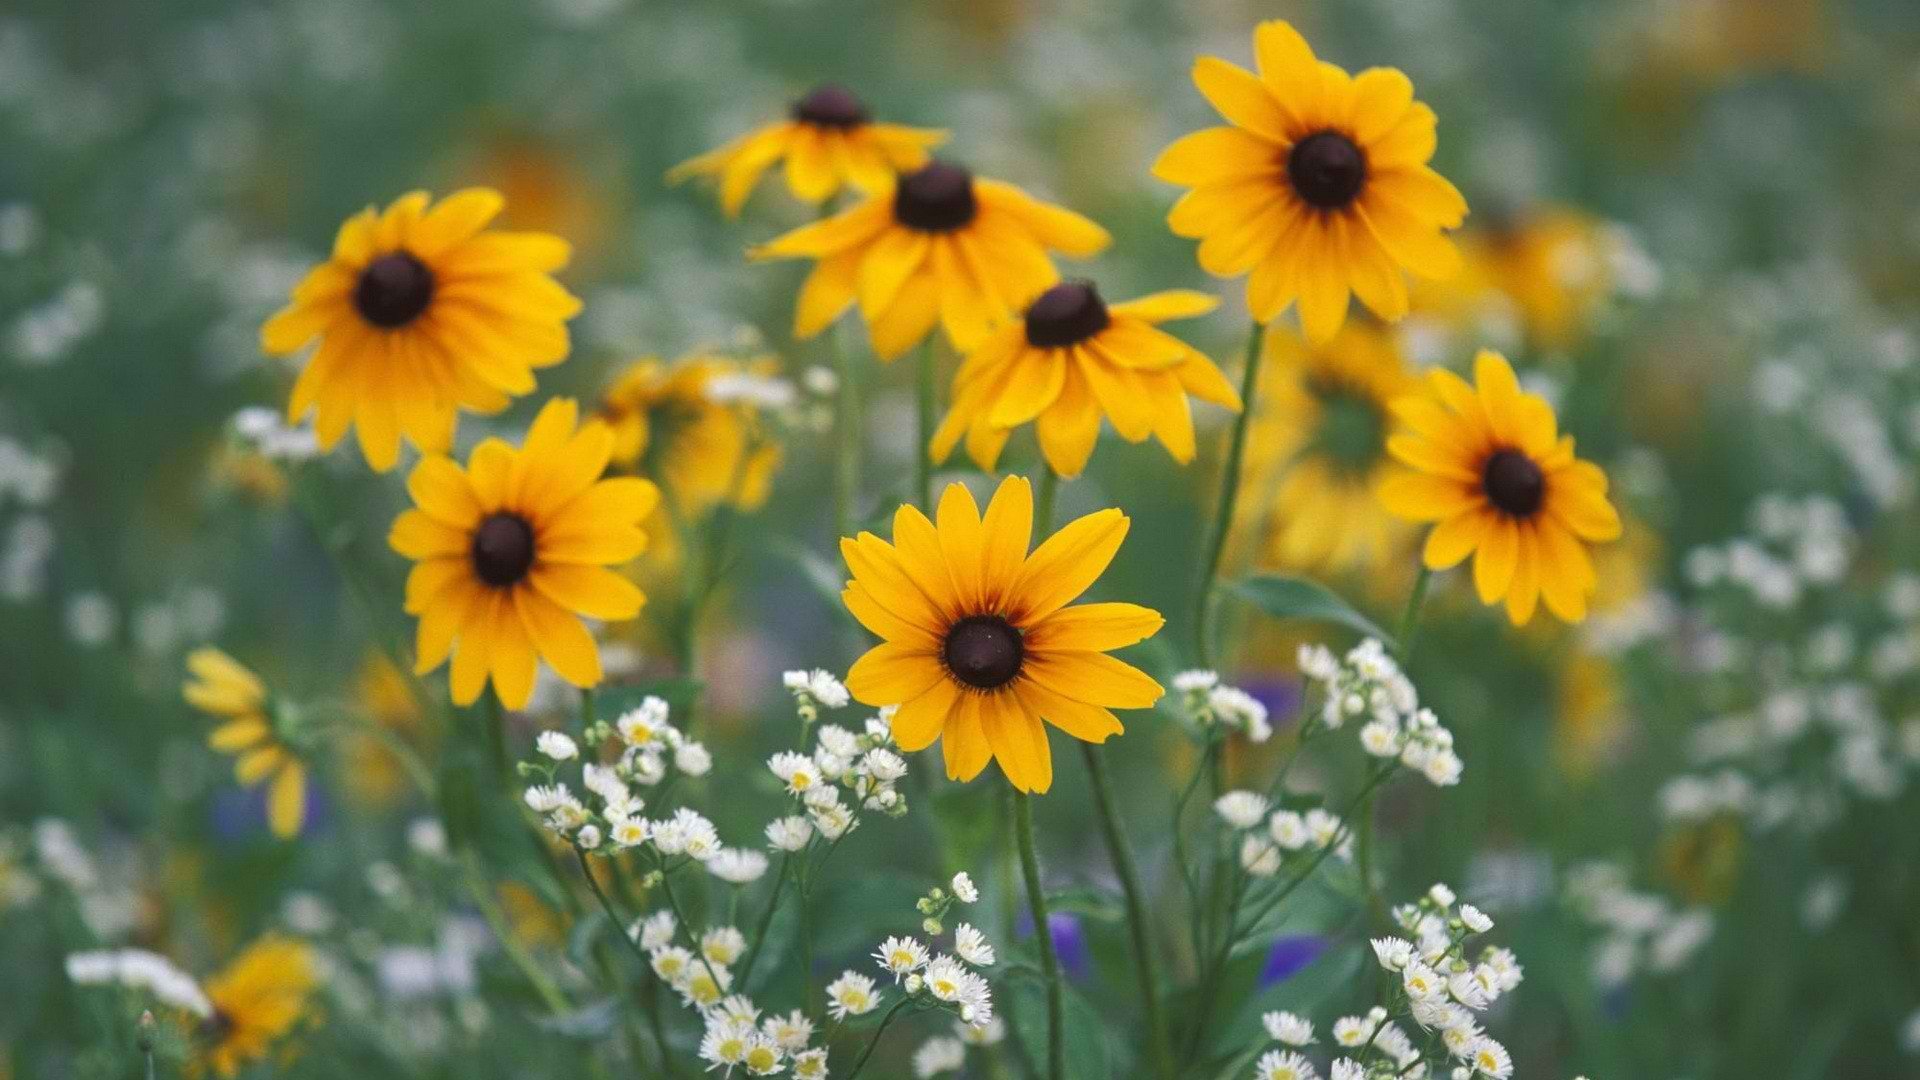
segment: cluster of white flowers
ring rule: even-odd
[[[818,728],[816,744],[811,754],[789,751],[773,754],[766,765],[798,805],[803,814],[779,818],[767,827],[768,844],[777,849],[791,851],[803,850],[814,831],[833,842],[858,826],[860,809],[898,816],[907,813],[907,799],[897,786],[907,773],[907,761],[892,748],[890,729],[884,717],[869,718],[860,734],[831,723]]]
[[[1317,807],[1302,812],[1286,809],[1271,809],[1270,800],[1264,795],[1249,790],[1233,790],[1222,794],[1214,802],[1214,810],[1228,826],[1241,833],[1240,858],[1242,867],[1254,877],[1269,877],[1279,872],[1289,853],[1319,853],[1330,848],[1341,859],[1351,859],[1351,833],[1338,815]]]
[[[1851,565],[1856,539],[1842,506],[1830,498],[1817,495],[1800,499],[1770,494],[1757,500],[1750,514],[1752,533],[1721,545],[1696,548],[1685,559],[1685,571],[1692,584],[1703,589],[1724,585],[1742,590],[1761,606],[1777,610],[1794,607],[1810,588],[1838,583]]]
[[[1506,1048],[1483,1031],[1475,1015],[1521,983],[1523,971],[1509,950],[1485,946],[1475,961],[1467,959],[1466,940],[1493,928],[1491,919],[1468,903],[1455,907],[1456,897],[1449,887],[1437,883],[1418,902],[1395,908],[1395,919],[1410,937],[1385,937],[1371,942],[1378,964],[1400,980],[1392,1008],[1376,1006],[1364,1014],[1340,1017],[1331,1027],[1331,1039],[1342,1053],[1328,1065],[1331,1080],[1399,1080],[1440,1075],[1444,1067],[1458,1080],[1479,1076],[1503,1080],[1512,1076],[1512,1061]],[[1311,1020],[1291,1012],[1269,1012],[1262,1017],[1267,1036],[1285,1048],[1268,1050],[1254,1065],[1255,1080],[1320,1080],[1319,1069],[1302,1051],[1317,1042]],[[1408,1032],[1391,1018],[1397,1013],[1437,1036],[1447,1060],[1429,1062]]]
[[[289,426],[279,410],[261,406],[250,406],[240,410],[231,420],[232,430],[256,452],[270,460],[283,461],[302,461],[315,457],[319,452],[317,438],[310,425]]]
[[[658,785],[674,770],[692,776],[705,775],[713,762],[704,745],[685,736],[670,723],[667,702],[651,696],[612,722],[596,721],[584,735],[589,747],[617,741],[622,750],[610,764],[584,760],[579,742],[558,730],[541,732],[535,743],[541,759],[520,764],[521,775],[544,781],[529,786],[522,795],[527,806],[542,817],[545,826],[583,851],[635,849],[647,844],[662,858],[684,856],[704,864],[715,877],[738,886],[757,880],[769,867],[761,852],[723,847],[713,822],[691,808],[679,807],[671,815],[651,820],[643,815],[647,802],[633,789]],[[579,760],[581,795],[556,777],[559,767]]]
[[[1316,720],[1330,730],[1341,728],[1350,718],[1366,717],[1359,735],[1361,746],[1373,757],[1394,760],[1419,772],[1438,787],[1458,784],[1464,765],[1453,748],[1453,736],[1432,711],[1420,706],[1417,690],[1379,640],[1368,637],[1339,660],[1323,645],[1301,645],[1297,661],[1301,672],[1318,686],[1324,698]]]
[[[148,994],[163,1005],[184,1010],[203,1018],[213,1016],[213,1006],[196,980],[162,955],[144,949],[126,948],[115,950],[98,950],[70,953],[65,959],[65,968],[69,979],[76,985],[116,985]]]
[[[1007,1029],[1004,1021],[996,1015],[984,1024],[968,1024],[963,1021],[955,1021],[952,1035],[935,1036],[923,1043],[912,1058],[915,1077],[924,1080],[947,1073],[958,1072],[965,1067],[968,1048],[996,1045],[1005,1038]]]
[[[1612,864],[1592,862],[1569,873],[1566,889],[1568,900],[1580,914],[1605,932],[1593,953],[1592,972],[1597,985],[1608,989],[1624,985],[1643,970],[1662,975],[1680,970],[1711,937],[1715,926],[1711,912],[1703,907],[1679,908],[1660,896],[1630,888],[1624,870]]]
[[[827,1076],[827,1049],[810,1047],[816,1025],[799,1010],[761,1017],[761,1010],[745,995],[730,995],[705,1011],[705,1027],[698,1051],[700,1059],[729,1076],[737,1066],[752,1076],[776,1075],[791,1067],[794,1076],[803,1080],[820,1080]]]
[[[1215,727],[1244,734],[1250,742],[1261,743],[1271,738],[1273,731],[1266,705],[1245,691],[1222,683],[1215,671],[1195,669],[1177,673],[1173,679],[1173,686],[1181,696],[1180,707],[1185,718],[1203,731]]]
[[[818,721],[820,708],[836,709],[844,707],[851,701],[850,695],[843,683],[833,674],[822,669],[788,671],[783,673],[783,683],[795,698],[797,711],[804,725]]]

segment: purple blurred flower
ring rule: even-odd
[[[1327,950],[1327,940],[1319,935],[1304,934],[1281,936],[1273,942],[1259,978],[1259,987],[1264,989],[1290,978],[1317,960]]]
[[[214,794],[209,810],[211,830],[217,842],[231,844],[251,841],[268,832],[267,793],[270,785],[262,784],[251,788],[225,787]],[[321,789],[310,782],[307,789],[306,806],[301,828],[303,833],[320,826],[330,814],[330,801]]]
[[[1296,677],[1251,676],[1236,685],[1267,707],[1270,722],[1277,731],[1294,722],[1303,697],[1302,683]]]
[[[1048,915],[1050,934],[1060,966],[1069,979],[1078,980],[1085,978],[1090,972],[1090,956],[1086,939],[1078,917],[1069,913],[1054,912]],[[1022,938],[1031,937],[1033,930],[1033,922],[1030,915],[1022,912],[1017,923],[1017,935]]]

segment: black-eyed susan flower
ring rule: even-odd
[[[957,350],[970,351],[997,325],[1011,320],[1059,277],[1048,251],[1083,257],[1101,251],[1111,239],[1105,230],[1081,215],[1038,201],[1009,183],[977,178],[960,166],[938,160],[900,177],[893,187],[844,212],[793,231],[752,250],[753,259],[812,258],[818,261],[798,296],[794,334],[803,339],[819,334],[857,301],[878,357],[893,360],[926,337],[938,321]]]
[[[1266,504],[1268,527],[1263,556],[1286,569],[1340,572],[1380,567],[1410,532],[1407,525],[1381,507],[1375,488],[1395,467],[1387,451],[1392,402],[1418,388],[1394,338],[1375,327],[1357,322],[1346,325],[1326,343],[1314,345],[1291,333],[1268,334],[1259,387],[1260,409],[1249,430],[1250,450],[1245,499],[1255,505]]]
[[[1192,188],[1172,209],[1168,222],[1175,233],[1200,239],[1199,262],[1209,272],[1226,278],[1248,273],[1247,298],[1254,317],[1265,324],[1296,300],[1304,330],[1313,341],[1330,339],[1344,321],[1352,294],[1385,320],[1399,320],[1408,309],[1404,271],[1443,279],[1458,270],[1459,252],[1441,230],[1459,226],[1468,208],[1456,188],[1427,166],[1436,145],[1436,116],[1427,105],[1414,101],[1412,83],[1398,69],[1371,68],[1355,76],[1316,58],[1301,34],[1283,20],[1257,26],[1254,41],[1258,75],[1215,57],[1199,57],[1192,72],[1196,85],[1230,125],[1188,134],[1165,150],[1152,168],[1157,178]]]
[[[222,721],[207,738],[210,748],[234,757],[236,781],[247,787],[266,785],[269,826],[276,835],[288,839],[298,834],[306,814],[308,781],[307,768],[295,748],[284,740],[270,717],[267,688],[255,673],[219,649],[205,646],[190,653],[186,661],[190,676],[183,685],[183,696],[190,705]]]
[[[965,359],[955,378],[953,406],[931,441],[933,459],[943,462],[964,434],[969,454],[982,469],[991,471],[1013,428],[1032,422],[1046,462],[1061,476],[1076,476],[1084,469],[1096,442],[1103,414],[1126,441],[1137,443],[1154,436],[1181,463],[1191,462],[1196,449],[1188,395],[1237,411],[1240,397],[1205,355],[1157,328],[1159,322],[1202,315],[1216,306],[1216,299],[1193,291],[1168,291],[1109,306],[1088,281],[1054,284],[1027,308],[1023,319],[995,331]]]
[[[1418,317],[1432,318],[1464,335],[1520,332],[1531,347],[1544,350],[1564,349],[1574,344],[1615,285],[1615,266],[1623,259],[1623,239],[1600,220],[1571,207],[1543,206],[1516,213],[1475,218],[1476,226],[1464,229],[1455,237],[1463,257],[1463,270],[1448,280],[1419,283],[1411,294],[1411,311]]]
[[[671,184],[697,175],[718,178],[722,208],[728,216],[736,216],[765,171],[783,160],[786,185],[795,198],[810,204],[822,203],[848,185],[870,195],[889,190],[895,173],[912,171],[927,164],[930,149],[945,141],[946,132],[873,121],[861,100],[844,87],[823,84],[794,103],[788,120],[770,124],[675,167],[666,176]]]
[[[842,596],[851,614],[884,641],[858,659],[846,679],[849,691],[864,704],[899,707],[892,717],[892,735],[904,751],[917,751],[941,741],[948,777],[968,781],[995,759],[1011,784],[1022,792],[1046,792],[1053,771],[1045,723],[1087,742],[1100,743],[1123,730],[1112,708],[1146,708],[1159,699],[1163,688],[1141,671],[1105,653],[1153,636],[1164,622],[1158,612],[1125,602],[1068,605],[1102,574],[1128,531],[1129,519],[1117,509],[1101,510],[1066,525],[1029,554],[1033,494],[1025,477],[1003,479],[983,516],[964,485],[950,484],[939,501],[936,524],[910,504],[897,510],[891,544],[868,532],[840,543],[852,576]]]
[[[296,380],[287,409],[291,421],[315,413],[314,431],[322,449],[332,449],[352,425],[369,466],[383,472],[396,465],[402,434],[425,453],[443,452],[450,446],[459,410],[494,413],[535,388],[533,370],[560,363],[570,351],[566,321],[580,310],[580,302],[550,277],[571,255],[567,241],[542,233],[486,231],[504,203],[496,191],[465,189],[431,205],[427,192],[410,192],[381,213],[370,206],[341,226],[330,259],[313,269],[293,290],[292,303],[263,324],[262,349],[271,354],[293,353],[317,338],[319,345]]]
[[[389,539],[394,550],[417,562],[407,581],[405,609],[418,617],[417,672],[431,671],[452,656],[451,691],[456,704],[473,704],[490,678],[498,696],[507,707],[523,708],[531,695],[539,658],[574,686],[593,687],[602,677],[597,644],[579,616],[607,620],[633,619],[645,599],[638,588],[609,568],[640,555],[648,539],[640,525],[657,505],[659,492],[651,481],[630,477],[601,479],[615,443],[612,431],[598,419],[579,424],[577,404],[569,399],[553,399],[542,409],[519,450],[496,438],[476,446],[465,469],[446,457],[426,457],[410,474],[407,485],[416,505],[396,519]]]
[[[679,513],[695,517],[724,502],[748,510],[764,504],[781,457],[779,445],[766,439],[753,397],[729,391],[738,382],[769,379],[778,369],[772,356],[743,360],[697,353],[671,363],[650,356],[633,362],[617,377],[605,395],[599,412],[614,432],[613,463],[647,474],[661,485]]]
[[[207,980],[204,990],[214,1010],[201,1029],[206,1041],[198,1061],[221,1077],[234,1077],[249,1065],[266,1060],[287,1035],[308,1016],[308,1000],[318,981],[313,949],[297,939],[271,935],[254,942],[224,969]]]
[[[1410,431],[1390,437],[1388,450],[1413,471],[1386,478],[1379,491],[1389,510],[1411,520],[1436,523],[1425,544],[1424,561],[1431,570],[1446,569],[1474,555],[1474,584],[1483,603],[1504,602],[1515,626],[1529,621],[1539,601],[1566,623],[1583,620],[1597,580],[1587,544],[1619,537],[1622,522],[1607,498],[1607,478],[1597,465],[1575,458],[1573,437],[1558,435],[1555,413],[1544,399],[1521,390],[1506,359],[1484,350],[1476,357],[1474,386],[1444,369],[1429,372],[1429,394],[1404,397],[1394,402],[1395,415]]]

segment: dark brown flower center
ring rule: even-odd
[[[1024,656],[1024,647],[1020,633],[1005,619],[997,615],[976,615],[959,620],[949,629],[943,647],[944,662],[953,676],[972,687],[983,690],[995,689],[1006,684],[1019,674]]]
[[[1525,454],[1515,450],[1503,449],[1490,456],[1483,467],[1483,489],[1490,502],[1503,513],[1516,518],[1530,517],[1541,507],[1545,492],[1545,477],[1538,464]]]
[[[848,129],[867,123],[869,116],[862,102],[846,88],[831,83],[816,88],[796,102],[791,110],[794,120],[820,127]]]
[[[396,251],[377,257],[362,271],[353,294],[355,307],[367,321],[379,327],[393,329],[410,323],[426,310],[434,294],[435,280],[432,271],[416,257],[406,251]]]
[[[1025,318],[1026,337],[1030,345],[1041,348],[1059,348],[1074,345],[1089,339],[1108,327],[1110,320],[1108,309],[1091,282],[1064,282],[1047,289],[1028,309]]]
[[[934,161],[915,172],[901,176],[895,193],[894,216],[900,224],[924,232],[943,232],[957,229],[971,222],[977,213],[972,174],[964,168],[944,162]]]
[[[507,512],[496,512],[483,520],[473,535],[471,556],[476,574],[487,584],[498,587],[511,586],[525,578],[534,561],[535,539],[533,528],[519,515]]]
[[[1295,143],[1288,156],[1287,171],[1290,182],[1300,197],[1311,206],[1324,210],[1339,210],[1350,204],[1361,191],[1368,173],[1365,154],[1348,136],[1332,131],[1323,131],[1308,136]]]

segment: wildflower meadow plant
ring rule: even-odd
[[[85,5],[25,4],[0,32],[0,621],[9,657],[0,685],[0,1077],[791,1077],[797,1080],[1453,1080],[1912,1076],[1920,1059],[1920,845],[1920,264],[1911,255],[1916,13],[1862,0],[1361,4],[1252,22],[1232,5],[797,4],[648,11],[606,0],[500,5],[466,28],[426,5],[209,0],[143,12],[137,34],[99,34]]]

